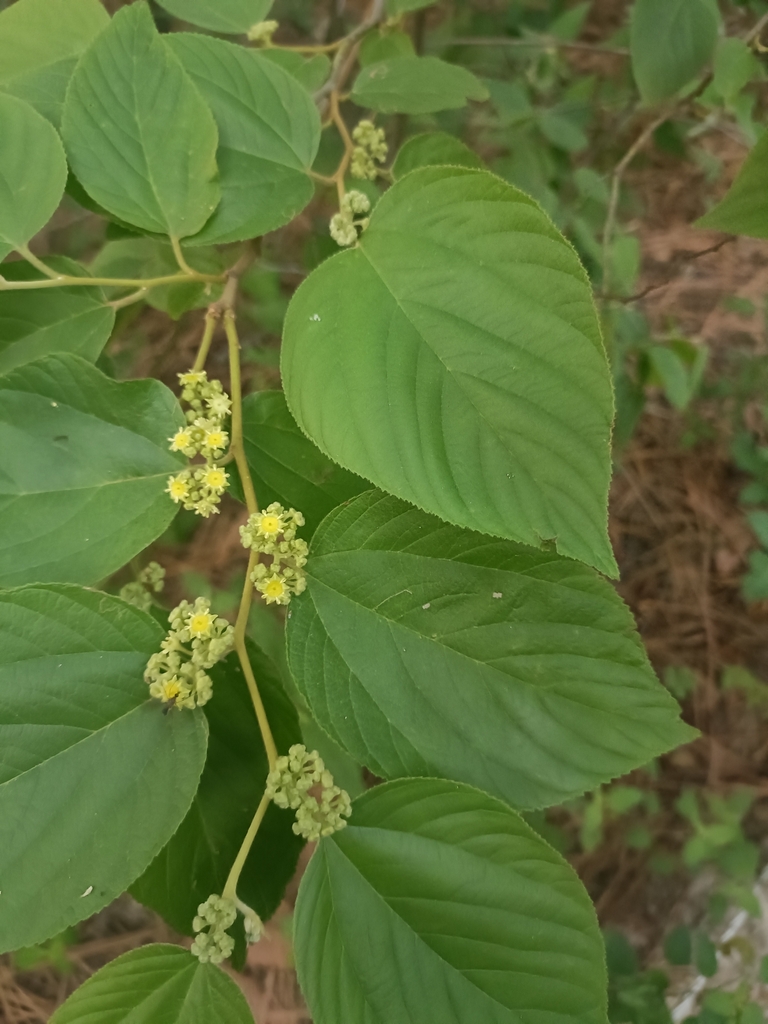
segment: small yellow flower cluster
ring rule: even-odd
[[[358,240],[357,226],[364,230],[368,223],[368,218],[355,219],[355,215],[367,213],[370,209],[370,200],[362,193],[352,189],[342,197],[340,212],[331,217],[330,226],[330,235],[341,246],[351,246]]]
[[[268,46],[272,45],[272,36],[279,26],[278,21],[272,20],[266,20],[255,24],[247,31],[247,37],[249,41],[262,44]]]
[[[160,651],[150,657],[144,676],[151,696],[171,706],[190,709],[206,704],[212,695],[212,680],[205,670],[212,668],[232,647],[234,630],[231,624],[211,612],[209,601],[201,596],[192,604],[183,600],[169,615],[170,631],[162,642]]]
[[[296,810],[296,820],[293,826],[294,833],[314,842],[345,827],[351,812],[351,802],[348,794],[334,784],[333,776],[326,768],[317,751],[309,753],[304,745],[298,744],[290,748],[288,755],[278,758],[275,767],[268,776],[266,790],[267,794],[278,807]],[[319,799],[309,793],[315,786],[320,788]]]
[[[222,425],[230,413],[231,402],[218,380],[208,381],[206,371],[191,371],[178,375],[182,386],[181,399],[189,405],[186,415],[187,424],[169,439],[171,451],[178,451],[190,458],[200,455],[206,460],[204,464],[191,466],[170,478],[166,489],[173,501],[205,517],[217,512],[221,497],[229,482],[229,475],[215,463],[224,453],[229,443],[229,435]]]
[[[305,541],[296,536],[297,529],[305,524],[303,514],[293,509],[285,510],[281,504],[274,502],[265,511],[252,514],[245,525],[239,529],[243,546],[254,551],[271,556],[272,560],[269,566],[262,563],[257,564],[251,575],[255,588],[262,594],[266,603],[287,605],[293,595],[302,593],[306,587],[304,567],[307,560],[308,547]]]
[[[193,920],[193,929],[196,934],[190,952],[203,963],[220,964],[232,954],[235,944],[234,939],[226,932],[236,920],[237,912],[234,902],[216,894],[212,894],[206,901],[198,906],[198,913]]]
[[[376,128],[370,120],[364,119],[359,122],[352,132],[352,138],[357,144],[353,150],[350,168],[351,177],[362,179],[375,180],[378,172],[375,162],[382,163],[386,160],[388,150],[384,130],[380,128]]]
[[[128,583],[121,588],[119,595],[123,600],[145,611],[149,611],[152,605],[151,592],[160,593],[164,587],[165,569],[153,560],[140,572],[135,582]]]

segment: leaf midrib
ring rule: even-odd
[[[168,474],[173,474],[175,467],[162,472],[141,476],[130,477],[84,485],[77,487],[62,487],[52,490],[0,492],[0,503],[4,512],[16,501],[30,497],[47,497],[58,494],[97,490],[108,486],[127,484],[138,482],[150,481],[160,478],[164,479]],[[6,497],[11,498],[10,502],[3,504],[2,499]]]

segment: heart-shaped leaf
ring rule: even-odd
[[[220,197],[215,156],[218,137],[214,117],[177,58],[157,32],[147,3],[143,0],[120,10],[80,61],[70,83],[65,104],[62,129],[71,167],[88,194],[111,214],[146,231],[182,238],[197,233],[217,207]]]
[[[501,803],[469,787],[433,780],[405,780],[376,788],[354,802],[350,826],[321,842],[303,878],[295,915],[294,936],[299,978],[314,1019],[321,1022],[409,1024],[531,1024],[545,1020],[553,1024],[606,1024],[606,976],[604,946],[590,899],[572,868],[516,815]]]
[[[159,649],[162,631],[150,616],[107,594],[68,586],[33,586],[0,592],[0,790],[2,909],[0,916],[0,953],[41,942],[102,908],[130,885],[173,834],[190,806],[204,764],[207,732],[202,712],[179,711],[165,716],[158,702],[151,701],[142,675],[150,654]]]
[[[322,263],[298,289],[287,312],[281,368],[288,404],[301,429],[335,462],[452,523],[537,546],[549,539],[561,551],[615,576],[617,570],[606,531],[613,401],[611,381],[589,283],[577,255],[533,200],[486,171],[441,167],[416,170],[395,184],[379,201],[358,246]]]

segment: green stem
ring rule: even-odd
[[[241,380],[240,367],[240,348],[233,310],[227,309],[224,313],[224,326],[228,341],[231,384],[232,414],[232,435],[230,449],[234,456],[240,475],[247,509],[250,514],[258,512],[258,505],[245,454],[243,441]]]
[[[270,802],[269,798],[265,793],[259,805],[246,835],[230,871],[222,893],[223,897],[234,901],[236,897],[237,885],[244,866]]]
[[[206,314],[204,321],[205,325],[202,340],[194,363],[192,369],[195,372],[201,371],[205,365],[210,349],[219,315],[215,309],[209,309]]]
[[[0,291],[33,290],[60,287],[122,287],[147,289],[164,285],[190,282],[190,280],[205,282],[221,282],[226,279],[226,275],[209,275],[195,272],[193,276],[182,273],[147,279],[111,278],[77,277],[68,275],[60,275],[46,280],[26,281],[8,281],[0,276]]]
[[[189,266],[184,256],[179,239],[175,236],[171,235],[169,236],[173,252],[179,267],[186,275],[192,277],[198,273]]]
[[[150,289],[143,287],[122,298],[108,302],[107,305],[116,310],[126,307],[139,301],[145,297]]]
[[[40,259],[31,252],[28,247],[25,246],[18,249],[19,254],[29,263],[44,274],[46,278],[53,279],[57,279],[61,274],[49,267]]]
[[[224,326],[228,341],[230,368],[232,408],[230,452],[233,456],[239,472],[247,509],[250,514],[258,512],[258,505],[243,444],[242,402],[240,367],[240,350],[234,311],[230,308],[224,311]],[[234,643],[249,690],[264,744],[270,769],[274,767],[277,757],[277,750],[266,712],[248,656],[245,641],[245,635],[252,601],[253,587],[251,576],[259,557],[257,552],[251,551],[234,633]]]

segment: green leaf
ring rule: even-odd
[[[579,563],[447,525],[393,497],[370,490],[331,513],[314,536],[308,566],[308,593],[291,602],[286,643],[292,675],[318,723],[350,754],[381,777],[433,775],[475,785],[522,809],[555,804],[648,762],[654,756],[696,736],[694,730],[679,721],[679,705],[656,680],[634,628],[633,617],[610,584]]]
[[[768,511],[762,510],[757,510],[747,513],[747,518],[760,543],[763,547],[768,548]]]
[[[223,34],[245,34],[250,28],[264,19],[270,10],[273,0],[158,0],[159,5],[176,16],[192,24]]]
[[[699,972],[706,977],[712,977],[717,971],[718,966],[717,955],[717,948],[710,938],[702,931],[697,931],[693,933],[693,957],[694,963]]]
[[[761,238],[768,238],[768,133],[762,136],[748,156],[731,187],[723,200],[696,222],[696,227]]]
[[[672,405],[679,410],[684,410],[693,398],[697,382],[695,375],[690,372],[680,356],[673,348],[663,345],[652,345],[647,349],[650,362],[663,387],[666,396]],[[706,349],[701,349],[705,363],[708,353]]]
[[[638,973],[639,967],[637,955],[634,949],[627,939],[621,932],[610,929],[606,929],[603,934],[605,945],[606,960],[609,976],[612,980],[616,977],[627,977]]]
[[[150,616],[109,595],[73,586],[33,586],[0,592],[0,811],[3,824],[0,864],[3,912],[0,916],[0,952],[39,943],[106,906],[140,874],[181,823],[196,790],[205,757],[206,729],[202,712],[180,712],[165,716],[157,702],[150,701],[143,673],[149,655],[159,647],[163,632]]]
[[[67,177],[66,157],[58,134],[48,121],[27,103],[12,96],[0,94],[0,229],[0,261],[12,250],[24,248],[32,237],[45,226],[57,208],[64,193]]]
[[[425,7],[430,6],[436,2],[436,0],[386,0],[386,7],[387,13],[391,16],[396,16],[403,13],[421,9]]]
[[[143,278],[161,277],[178,272],[178,267],[171,245],[155,239],[144,238],[126,238],[108,242],[100,251],[89,267],[92,274],[99,277]],[[220,294],[221,286],[193,281],[170,285],[164,285],[150,289],[146,298],[146,303],[176,319],[189,309],[205,307]],[[199,247],[185,253],[186,260],[193,268],[203,273],[220,274],[225,268],[220,254],[213,248]],[[123,296],[134,289],[109,289]]]
[[[209,726],[208,754],[199,787],[189,812],[176,833],[131,890],[136,898],[159,912],[177,931],[192,935],[192,922],[198,907],[211,893],[220,893],[259,803],[268,772],[268,764],[249,692],[235,653],[211,671],[215,694],[204,710]],[[238,883],[238,895],[265,920],[274,913],[295,870],[304,842],[292,832],[295,813],[270,805]],[[249,653],[278,749],[283,752],[302,739],[296,712],[283,690],[272,663],[253,645],[249,645]]]
[[[679,926],[671,931],[664,939],[664,955],[670,964],[681,966],[690,965],[692,956],[692,934],[690,928],[683,926]]]
[[[78,64],[67,91],[62,128],[71,168],[89,195],[112,214],[144,230],[181,238],[197,233],[220,202],[216,160],[217,132],[213,116],[178,60],[156,30],[147,4],[143,0],[119,11]]]
[[[115,382],[77,355],[58,354],[30,363],[0,378],[0,512],[3,522],[0,550],[0,584],[55,581],[94,584],[119,568],[165,530],[178,509],[164,492],[169,475],[179,470],[183,461],[168,450],[168,439],[184,421],[177,400],[158,380]]]
[[[657,103],[671,97],[694,78],[712,58],[717,43],[720,17],[715,0],[635,0],[631,15],[630,45],[633,73],[643,100],[647,103]]]
[[[572,41],[577,39],[583,27],[592,5],[590,0],[583,0],[574,6],[555,18],[547,27],[547,34],[552,37],[563,40]]]
[[[419,1024],[516,1024],[547,1019],[552,1024],[602,1024],[606,1019],[606,975],[603,945],[591,901],[571,867],[516,814],[497,801],[473,789],[434,780],[405,780],[375,788],[355,802],[349,827],[320,843],[302,882],[296,910],[294,936],[299,979],[314,1019],[321,1022]]]
[[[320,136],[320,121],[316,106],[304,87],[287,71],[254,51],[203,35],[173,34],[167,40],[212,110],[218,124],[220,145],[217,155],[222,195],[220,207],[202,231],[192,240],[195,244],[229,242],[261,235],[289,222],[311,199],[315,188],[307,173],[317,153]]]
[[[748,559],[749,568],[742,581],[742,594],[747,602],[759,601],[768,598],[768,553],[764,551],[754,551],[749,554]]]
[[[259,49],[258,55],[261,60],[268,60],[280,66],[299,81],[309,92],[314,92],[327,80],[331,69],[331,62],[326,54],[319,53],[307,58],[298,53],[276,47]]]
[[[540,130],[547,140],[555,146],[568,152],[577,153],[586,149],[589,144],[589,139],[583,128],[581,113],[581,105],[564,102],[540,111],[536,117],[536,122]]]
[[[286,507],[294,507],[305,515],[306,525],[301,531],[301,536],[308,540],[322,520],[333,508],[369,487],[366,481],[331,462],[300,430],[287,407],[283,393],[278,391],[264,391],[247,396],[243,403],[243,424],[245,451],[254,484],[263,507],[276,500]]]
[[[737,37],[731,36],[719,40],[715,51],[713,87],[725,101],[732,101],[759,71],[760,66],[749,46],[742,40]]]
[[[403,177],[412,170],[428,166],[449,165],[473,168],[483,168],[484,164],[481,158],[456,137],[444,132],[433,132],[415,136],[407,140],[399,151],[392,167],[393,177],[397,180]]]
[[[358,54],[360,66],[364,67],[390,58],[402,56],[415,56],[416,52],[410,35],[406,32],[395,30],[385,30],[375,29],[364,35]]]
[[[0,14],[0,91],[9,93],[29,102],[44,116],[58,126],[68,83],[78,59],[96,37],[109,23],[109,17],[99,0],[19,0]]]
[[[359,73],[352,90],[352,99],[360,106],[385,113],[423,114],[466,106],[468,100],[485,101],[489,95],[487,88],[470,72],[463,67],[449,64],[435,57],[400,56],[370,64]]]
[[[107,305],[101,288],[72,287],[37,291],[0,291],[0,374],[4,374],[17,367],[46,355],[57,352],[71,352],[91,361],[96,360],[109,339],[115,320],[114,310]],[[42,273],[24,261],[3,264],[2,274],[9,282],[42,279]],[[46,261],[52,269],[74,276],[86,276],[84,269],[73,261],[60,257]]]
[[[203,964],[185,949],[169,944],[151,944],[132,950],[109,963],[79,987],[53,1015],[49,1024],[84,1024],[87,1020],[103,1024],[169,1024],[253,1024],[253,1017],[244,996],[236,984],[219,968],[211,964]]]
[[[533,200],[489,173],[446,167],[416,170],[395,184],[380,200],[358,246],[322,263],[297,290],[286,315],[281,368],[288,404],[301,429],[334,460],[385,489],[453,523],[537,546],[552,539],[561,553],[591,563],[610,575],[617,572],[605,529],[613,403],[610,377],[589,283],[575,252]]]

